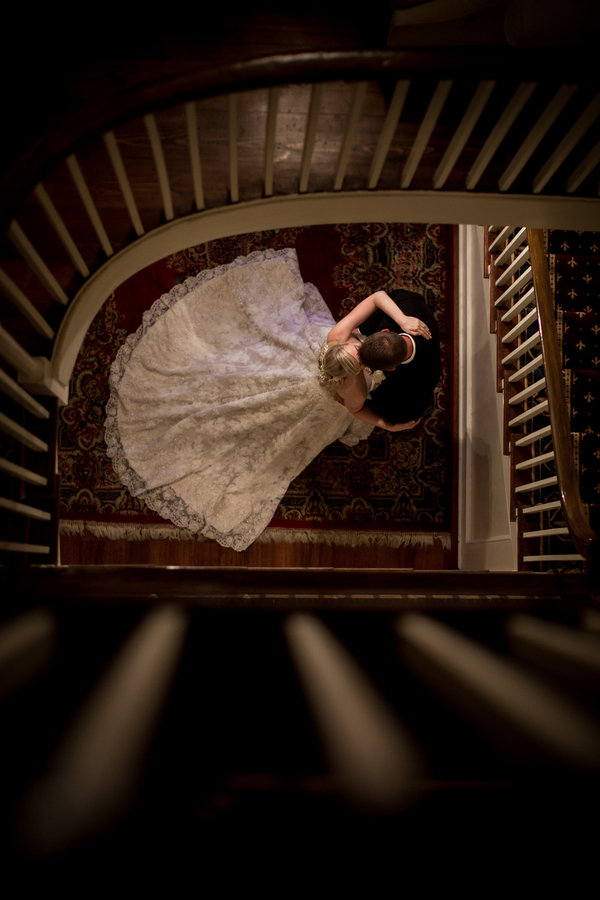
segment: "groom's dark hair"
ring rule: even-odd
[[[408,345],[402,336],[394,332],[377,332],[366,337],[360,345],[358,352],[359,358],[362,364],[373,370],[386,370],[394,368],[402,363],[408,357]]]

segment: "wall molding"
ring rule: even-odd
[[[459,329],[458,352],[459,386],[459,508],[458,565],[463,570],[516,570],[518,565],[516,525],[510,516],[510,461],[504,456],[502,439],[503,421],[502,395],[496,391],[496,361],[495,338],[489,331],[489,284],[483,276],[483,227],[463,224],[459,229]]]

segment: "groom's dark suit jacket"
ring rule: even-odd
[[[372,399],[366,401],[366,405],[391,424],[402,423],[420,418],[434,403],[434,390],[441,376],[441,361],[438,329],[434,314],[421,295],[401,289],[389,292],[389,295],[406,315],[416,316],[427,324],[433,336],[429,340],[419,336],[413,336],[416,343],[416,353],[412,361],[385,373],[385,379],[372,393]],[[402,334],[402,329],[388,316],[377,309],[359,328],[362,333],[367,335],[386,329]]]

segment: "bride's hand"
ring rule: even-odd
[[[404,316],[401,327],[404,331],[414,336],[420,336],[431,340],[431,333],[429,327],[421,320],[412,316]]]
[[[411,429],[417,425],[421,422],[422,417],[417,420],[413,420],[405,423],[390,424],[385,421],[382,427],[386,430],[392,432],[398,432]]]

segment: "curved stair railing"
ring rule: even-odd
[[[6,236],[0,247],[0,290],[3,296],[0,353],[5,365],[0,384],[7,406],[0,424],[6,446],[1,474],[6,509],[23,520],[22,528],[8,528],[0,548],[11,553],[30,529],[29,506],[46,513],[49,500],[38,497],[56,477],[38,427],[52,398],[66,402],[72,365],[94,314],[116,286],[138,270],[172,252],[220,236],[294,225],[355,221],[519,221],[576,228],[591,227],[600,216],[594,176],[600,162],[591,129],[600,114],[600,96],[593,85],[554,72],[549,80],[535,79],[533,61],[521,53],[518,80],[505,59],[476,60],[432,53],[375,51],[371,53],[321,53],[261,59],[154,83],[134,93],[123,92],[105,107],[81,111],[37,143],[0,182]],[[35,542],[37,554],[52,541]]]
[[[505,453],[510,453],[513,514],[517,517],[519,544],[519,568],[566,569],[582,567],[597,572],[599,539],[590,525],[581,498],[572,445],[568,410],[564,390],[553,300],[542,231],[536,228],[490,226],[489,237],[490,277],[492,328],[497,334],[498,358],[498,389],[504,392]]]

